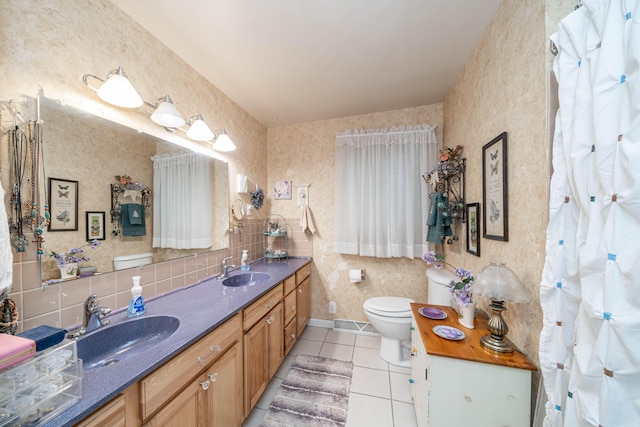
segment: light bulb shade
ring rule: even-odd
[[[143,101],[127,77],[122,67],[121,67],[109,73],[106,80],[97,91],[98,96],[105,101],[114,105],[126,108],[137,108],[143,105]]]
[[[163,100],[158,104],[156,110],[152,113],[151,118],[152,121],[159,125],[170,128],[177,128],[185,124],[185,121],[176,108],[168,94]]]
[[[212,146],[213,149],[217,151],[226,152],[235,151],[236,147],[224,129],[221,133],[217,138]]]
[[[206,141],[211,139],[215,136],[206,124],[200,114],[199,115],[194,116],[195,120],[190,120],[190,127],[187,133],[187,137],[193,140],[200,141]]]
[[[528,301],[529,297],[515,273],[502,262],[493,261],[481,270],[476,277],[472,286],[473,293],[495,301],[504,301],[520,303]]]

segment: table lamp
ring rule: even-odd
[[[504,305],[504,301],[517,303],[529,301],[529,296],[524,289],[519,279],[511,269],[507,268],[505,263],[493,261],[482,269],[476,277],[473,284],[473,294],[483,296],[491,300],[490,306],[493,311],[487,323],[490,334],[482,337],[481,342],[482,346],[499,353],[511,353],[515,350],[510,342],[505,338],[508,332],[508,327],[501,314],[506,308]]]

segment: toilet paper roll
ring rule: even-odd
[[[350,269],[349,272],[349,278],[351,283],[357,283],[364,279],[365,271],[366,270],[360,269]]]

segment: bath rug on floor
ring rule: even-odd
[[[260,426],[265,427],[301,426],[310,427],[337,427],[346,425],[348,400],[353,368],[353,364],[349,362],[320,357],[304,355],[298,355],[288,374],[279,388]]]

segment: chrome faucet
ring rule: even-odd
[[[227,264],[227,261],[232,259],[232,257],[227,257],[222,260],[222,272],[220,276],[219,275],[219,280],[221,280],[225,278],[229,275],[228,270],[231,266],[231,268],[235,268],[235,265],[231,264]]]
[[[97,329],[110,323],[109,319],[104,319],[105,316],[111,313],[111,309],[104,307],[99,307],[98,302],[98,296],[94,294],[91,294],[84,303],[83,325],[79,331],[74,334],[70,335],[70,337],[75,338],[93,330]]]

